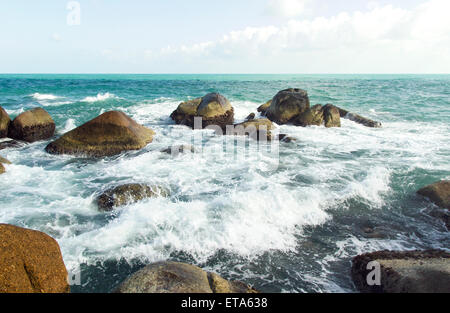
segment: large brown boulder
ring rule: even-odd
[[[117,288],[115,292],[120,293],[214,293],[257,293],[257,291],[249,286],[241,282],[228,281],[216,274],[207,272],[198,267],[188,264],[173,262],[159,262],[146,267],[131,276],[127,279]]]
[[[313,125],[318,126],[323,125],[324,121],[324,113],[322,105],[318,104],[317,104],[298,116],[293,122],[295,126],[304,126],[302,127],[311,126]]]
[[[430,250],[426,251],[409,251],[405,252],[387,251],[383,251],[366,254],[355,257],[352,262],[352,277],[355,284],[358,289],[363,292],[386,293],[450,293],[450,253],[439,250]],[[373,271],[377,271],[377,263],[379,270],[379,275]],[[375,280],[378,275],[380,284]]]
[[[125,205],[135,203],[148,198],[152,198],[160,196],[165,197],[169,196],[169,191],[167,189],[157,186],[151,186],[143,184],[126,184],[108,190],[104,192],[98,197],[96,201],[98,205],[99,211],[112,211],[115,207],[119,207]]]
[[[233,134],[228,135],[236,135],[241,136],[246,135],[253,139],[258,140],[265,140],[269,141],[272,139],[272,135],[271,131],[275,128],[272,122],[269,119],[264,118],[258,119],[249,120],[245,122],[238,124],[234,124]]]
[[[334,127],[341,127],[341,123],[339,109],[331,104],[328,104],[323,107],[323,111],[325,127],[329,128]]]
[[[113,156],[129,150],[140,150],[153,141],[154,131],[138,124],[124,113],[117,111],[109,111],[73,130],[65,134],[61,137],[47,146],[46,151],[52,154],[59,154],[82,155],[93,157]]]
[[[70,289],[67,278],[67,271],[64,264],[58,243],[51,237],[43,233],[10,225],[0,224],[0,293],[68,293]]]
[[[0,138],[4,138],[8,136],[8,132],[9,126],[11,121],[9,116],[5,110],[0,106]]]
[[[45,140],[50,138],[54,135],[55,129],[55,123],[51,117],[48,112],[41,108],[36,108],[29,111],[24,112],[15,118],[9,127],[9,131],[8,136],[11,138],[28,142],[33,142],[41,140]]]
[[[272,121],[278,124],[286,124],[292,122],[294,118],[298,117],[301,114],[306,111],[310,108],[310,103],[308,95],[306,91],[301,89],[294,89],[290,88],[279,92],[273,99],[271,103],[266,112],[266,116]]]
[[[229,101],[223,95],[216,93],[210,93],[201,98],[196,99],[181,103],[175,111],[171,114],[171,118],[178,124],[185,125],[193,128],[197,126],[203,128],[212,125],[217,125],[223,130],[225,130],[227,125],[232,125],[234,120],[234,110]],[[195,125],[195,118],[201,118],[201,122],[199,125]]]
[[[430,199],[434,203],[440,207],[450,209],[450,181],[446,180],[442,180],[444,181],[437,182],[421,189],[417,193]]]

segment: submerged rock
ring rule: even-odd
[[[50,138],[54,135],[55,129],[55,123],[51,117],[44,109],[40,108],[36,108],[25,112],[16,117],[12,122],[9,127],[8,136],[13,139],[22,140],[30,143],[41,140],[45,140]]]
[[[239,136],[247,135],[251,138],[257,140],[266,140],[270,141],[272,139],[272,135],[271,131],[275,128],[272,122],[268,119],[262,118],[264,119],[256,119],[247,121],[243,123],[237,124],[234,125],[234,130],[233,135],[241,135]]]
[[[6,140],[8,141],[4,141],[0,142],[0,150],[2,150],[8,148],[14,148],[24,146],[24,144],[25,143],[14,140]]]
[[[105,212],[112,211],[115,207],[119,207],[125,205],[138,202],[147,198],[162,197],[166,197],[169,195],[169,191],[167,189],[157,186],[151,186],[143,184],[126,184],[108,190],[101,194],[96,200],[99,210]]]
[[[109,111],[73,130],[65,134],[61,137],[47,146],[46,151],[52,154],[84,155],[94,157],[114,156],[128,150],[139,150],[143,148],[153,141],[154,131],[150,129],[138,124],[124,113],[117,111]]]
[[[421,189],[417,192],[418,194],[428,198],[434,203],[438,206],[442,208],[450,209],[450,181],[446,180],[442,180],[444,181],[437,182]]]
[[[450,211],[447,209],[434,209],[428,214],[431,216],[440,219],[445,225],[448,231],[449,229],[450,231]]]
[[[224,131],[227,125],[232,125],[234,120],[234,110],[229,101],[222,95],[218,93],[210,93],[201,98],[196,99],[181,103],[175,111],[171,114],[171,118],[178,124],[185,125],[194,128],[195,126],[195,117],[201,118],[201,123],[198,127],[205,128],[208,126],[215,125],[219,126]]]
[[[207,272],[198,267],[184,263],[170,262],[158,262],[150,265],[137,272],[124,281],[115,291],[117,293],[257,293],[257,291],[249,286],[241,282],[228,281],[216,274]]]
[[[339,112],[341,118],[345,118],[368,127],[375,128],[381,128],[382,126],[383,125],[379,122],[375,121],[372,120],[350,112],[341,108],[338,108]]]
[[[51,237],[43,233],[10,225],[0,224],[0,293],[67,293],[71,290],[67,280],[68,274],[64,264],[58,243]]]
[[[429,250],[427,251],[409,251],[405,252],[383,251],[361,255],[354,258],[352,262],[352,277],[355,284],[358,289],[363,292],[388,293],[450,293],[450,253],[440,250]],[[371,262],[378,262],[380,271],[380,284],[376,285],[376,276],[371,275],[377,267],[370,267],[376,263],[368,264]],[[370,282],[374,281],[375,285],[371,286],[368,283],[368,277]]]
[[[5,110],[0,106],[0,138],[4,138],[8,136],[8,131],[11,120],[9,116]]]
[[[266,115],[270,120],[278,124],[286,124],[292,122],[294,118],[307,111],[310,107],[310,103],[308,95],[306,91],[301,89],[295,89],[291,88],[278,92],[276,96],[273,99],[269,107],[267,108]]]
[[[181,153],[195,153],[196,151],[193,145],[179,145],[177,146],[173,146],[163,150],[160,152],[170,154],[176,156]]]
[[[245,119],[247,121],[254,120],[256,116],[256,114],[254,113],[252,113],[248,115]]]

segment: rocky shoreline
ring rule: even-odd
[[[279,125],[288,124],[301,127],[322,126],[329,128],[341,127],[341,117],[371,128],[381,128],[381,123],[347,111],[331,104],[311,106],[306,90],[292,88],[278,92],[273,99],[258,107],[259,116],[252,112],[243,123],[234,123],[234,107],[224,95],[211,93],[199,98],[181,103],[170,116],[174,123],[196,129],[210,128],[223,135],[246,136],[259,141],[279,140],[286,143],[297,140],[283,133],[275,137],[271,132]],[[0,224],[0,292],[45,293],[70,293],[66,270],[58,243],[54,239],[43,233],[10,225]],[[450,253],[439,250],[422,251],[382,251],[356,256],[353,260],[350,272],[356,288],[362,292],[450,292]],[[65,134],[47,145],[46,152],[55,155],[62,154],[100,158],[142,149],[151,143],[156,134],[153,130],[137,123],[123,112],[109,111]],[[167,261],[149,265],[126,279],[114,292],[124,293],[258,293],[256,289],[242,282],[228,281],[214,273],[204,271],[193,265]],[[0,138],[12,138],[0,144],[0,150],[42,140],[52,139],[55,133],[55,123],[49,114],[41,107],[22,113],[12,121],[5,110],[0,107]],[[164,187],[138,183],[115,186],[99,193],[95,201],[100,211],[108,212],[125,205],[153,197],[167,197],[171,191]],[[430,215],[442,220],[449,230],[450,181],[442,181],[420,189],[417,193],[431,201],[435,207]],[[196,153],[195,146],[172,146],[160,152],[175,156],[180,153]],[[367,277],[372,273],[370,263],[379,265],[381,279],[379,284],[369,286]],[[11,163],[7,159],[0,157],[0,174],[5,173]]]

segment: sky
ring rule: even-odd
[[[55,0],[0,0],[0,73],[299,73],[450,73],[450,0],[197,0],[81,0],[77,1]]]

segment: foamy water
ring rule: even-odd
[[[193,130],[173,124],[169,116],[182,99],[159,95],[134,99],[118,90],[114,94],[102,91],[95,97],[86,95],[76,104],[53,107],[58,135],[73,129],[101,112],[113,109],[121,110],[156,132],[155,141],[142,150],[99,160],[50,155],[43,151],[48,141],[30,144],[22,148],[3,150],[0,154],[12,162],[0,181],[0,221],[43,231],[58,239],[67,268],[75,269],[82,263],[84,283],[78,291],[109,291],[128,274],[147,263],[167,259],[190,262],[220,273],[228,278],[244,280],[264,291],[291,292],[354,291],[348,274],[350,259],[357,254],[383,249],[449,248],[450,239],[442,224],[422,212],[430,205],[414,193],[421,185],[439,179],[450,178],[450,158],[449,123],[438,120],[432,122],[404,119],[381,109],[361,109],[357,112],[383,122],[383,129],[370,129],[343,119],[341,128],[279,126],[276,130],[298,139],[294,143],[281,143],[276,153],[264,153],[257,142],[241,138],[216,136],[210,131]],[[102,191],[119,184],[135,182],[162,185],[171,191],[170,197],[150,199],[119,208],[113,213],[99,213],[94,198]],[[241,121],[263,102],[229,96],[235,109],[237,121]],[[199,153],[174,157],[160,152],[169,146],[194,143]],[[131,264],[124,272],[103,262],[124,262]],[[380,235],[372,238],[362,231],[368,224]],[[101,282],[113,272],[115,276],[112,283]],[[224,146],[237,146],[233,151],[223,150]],[[92,112],[90,118],[84,115],[86,111]],[[83,101],[97,106],[84,106]],[[104,98],[116,102],[102,102]]]

